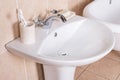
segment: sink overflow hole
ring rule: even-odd
[[[69,54],[67,52],[59,51],[58,50],[58,55],[61,56],[67,56]]]

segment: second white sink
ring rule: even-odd
[[[94,19],[104,24],[109,27],[112,31],[115,37],[116,43],[114,47],[114,50],[120,51],[120,0],[94,0],[94,1],[87,5],[84,10],[83,13],[84,16],[91,19]]]

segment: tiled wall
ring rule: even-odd
[[[29,60],[26,60],[24,59],[13,55],[8,52],[7,51],[4,46],[6,43],[10,41],[19,36],[18,25],[17,21],[16,8],[16,0],[0,0],[0,80],[42,80],[40,73],[38,78],[37,72],[38,66],[33,62]],[[42,16],[40,17],[45,17],[46,14],[48,10],[57,9],[69,9],[75,11],[76,13],[81,15],[83,9],[85,5],[91,1],[92,0],[18,0],[19,4],[19,7],[22,9],[26,19],[31,19],[31,18],[40,14]],[[40,67],[39,69],[41,69]]]

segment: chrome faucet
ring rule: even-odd
[[[61,22],[66,22],[66,18],[62,15],[60,14],[56,14],[59,12],[57,10],[53,10],[50,12],[54,15],[49,16],[47,19],[43,20],[41,20],[39,16],[34,20],[35,25],[37,26],[41,26],[46,29],[52,28],[51,27],[51,26],[53,22],[54,21],[60,19],[63,21]]]

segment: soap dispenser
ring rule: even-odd
[[[21,9],[19,9],[18,12],[19,25],[20,29],[20,39],[22,43],[27,44],[34,44],[35,42],[35,26],[34,22],[30,21],[26,21],[24,17]]]

